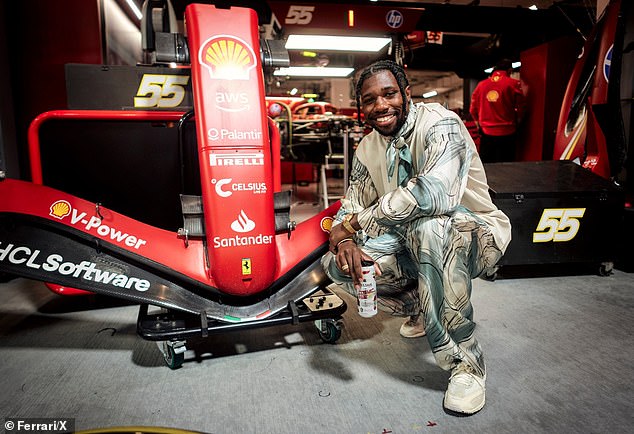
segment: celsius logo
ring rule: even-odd
[[[242,209],[237,219],[231,223],[231,229],[239,233],[244,233],[252,231],[255,227],[255,223],[249,219],[245,212]]]
[[[222,197],[228,197],[232,195],[232,191],[225,191],[221,188],[225,185],[231,182],[231,178],[227,179],[219,179],[221,180],[212,179],[212,184],[215,184],[215,190],[218,195]]]
[[[199,61],[201,65],[208,69],[210,79],[239,80],[249,80],[250,72],[256,65],[256,58],[253,50],[248,43],[241,39],[234,36],[226,35],[217,35],[206,40],[201,46],[199,53]]]
[[[403,23],[403,15],[397,10],[390,10],[386,15],[386,22],[389,27],[395,29],[400,27]]]
[[[212,179],[211,182],[215,186],[215,190],[217,194],[221,197],[229,197],[235,192],[245,191],[246,192],[252,192],[252,194],[262,194],[266,193],[267,189],[266,183],[231,183],[232,178],[226,178],[224,179]],[[227,189],[222,189],[227,185]]]

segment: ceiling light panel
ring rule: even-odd
[[[289,35],[285,47],[288,50],[319,50],[342,51],[377,52],[384,48],[392,39],[384,37],[353,37],[339,36],[317,35]]]
[[[348,77],[354,70],[354,68],[340,67],[290,67],[286,68],[280,68],[274,72],[274,76],[285,76],[308,77]]]

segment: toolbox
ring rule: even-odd
[[[557,160],[549,161],[496,163],[484,164],[493,203],[510,218],[512,226],[512,240],[498,266],[548,264],[585,264],[596,265],[599,274],[609,274],[620,249],[620,241],[625,197],[623,191],[610,181],[599,176],[571,161]]]

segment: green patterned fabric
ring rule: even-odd
[[[415,120],[413,129],[401,128],[398,137],[384,137],[374,132],[364,138],[354,156],[349,188],[336,217],[336,225],[347,213],[356,213],[360,224],[369,237],[362,249],[376,261],[382,270],[382,275],[376,277],[380,309],[394,315],[409,316],[421,313],[425,319],[427,337],[438,365],[448,371],[462,361],[469,363],[478,373],[485,374],[485,365],[481,348],[474,336],[475,324],[470,300],[472,279],[493,269],[510,240],[510,223],[507,217],[495,207],[489,196],[486,178],[473,141],[465,135],[466,128],[455,114],[435,104],[428,105],[418,104],[407,120]],[[399,140],[403,140],[411,152],[414,175],[403,186],[389,174],[390,155],[387,151]],[[338,270],[332,253],[327,253],[322,259],[323,268],[333,281],[342,285],[351,294],[356,295],[350,278]],[[385,159],[376,156],[385,155]]]
[[[414,104],[410,102],[410,110],[404,124],[399,131],[391,141],[387,149],[386,158],[388,165],[387,169],[388,179],[393,177],[396,165],[398,167],[397,185],[404,187],[413,175],[413,165],[412,156],[405,138],[410,136],[416,119],[417,110]]]

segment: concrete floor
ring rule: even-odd
[[[0,391],[0,413],[5,417],[73,417],[79,430],[120,426],[163,426],[208,433],[514,433],[634,433],[634,339],[630,324],[634,315],[634,275],[617,270],[610,276],[582,274],[561,276],[504,278],[494,281],[474,280],[473,300],[478,337],[484,349],[488,367],[487,404],[481,412],[468,418],[449,415],[441,407],[449,374],[436,367],[425,338],[405,340],[397,333],[402,320],[381,313],[372,319],[359,318],[351,298],[338,290],[350,307],[345,314],[342,338],[334,345],[323,343],[312,324],[281,326],[216,335],[191,342],[182,369],[168,370],[155,343],[143,340],[136,335],[137,306],[98,296],[73,298],[56,296],[41,283],[19,278],[0,285]],[[309,188],[296,190],[294,212],[298,215],[320,208]]]

